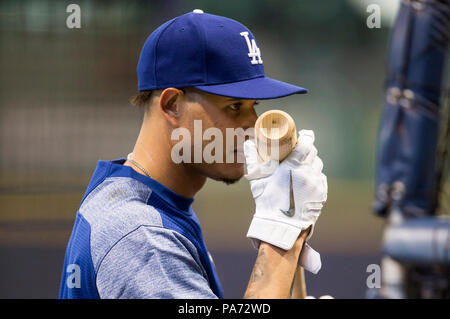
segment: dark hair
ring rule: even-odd
[[[163,90],[146,90],[138,92],[138,94],[131,98],[130,101],[131,105],[144,108],[147,112],[149,110],[150,104],[153,97],[158,95]],[[178,89],[186,93],[186,88],[180,88]]]
[[[151,100],[153,91],[149,90],[145,90],[140,92],[136,95],[130,99],[130,103],[134,106],[139,107],[144,107],[148,106]]]

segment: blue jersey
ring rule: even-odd
[[[223,298],[223,292],[213,262],[204,242],[199,223],[191,206],[193,199],[183,197],[149,177],[139,174],[130,167],[123,165],[125,158],[113,161],[99,161],[77,213],[72,233],[66,251],[59,294],[59,298]]]

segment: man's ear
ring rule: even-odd
[[[183,105],[182,104],[182,99],[184,96],[184,91],[174,88],[168,88],[163,90],[160,96],[159,103],[159,107],[162,113],[167,120],[171,125],[175,127],[179,127],[179,121]]]

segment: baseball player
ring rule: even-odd
[[[174,161],[172,149],[177,142],[172,139],[172,133],[180,128],[194,135],[194,120],[201,120],[203,130],[214,127],[225,134],[226,128],[253,128],[257,117],[254,107],[260,99],[273,99],[299,93],[307,93],[306,89],[265,77],[261,52],[253,35],[247,27],[234,20],[195,10],[164,23],[149,36],[142,49],[137,68],[139,93],[131,102],[145,109],[142,126],[134,148],[127,158],[110,161],[99,161],[76,215],[74,226],[66,252],[60,288],[60,298],[223,298],[223,292],[213,263],[203,239],[200,224],[191,206],[195,196],[209,178],[231,184],[243,177],[246,168],[256,206],[256,210],[247,235],[259,250],[244,298],[289,298],[292,281],[302,248],[318,217],[327,192],[326,176],[322,173],[323,165],[314,146],[314,135],[312,131],[301,131],[299,137],[301,142],[281,164],[270,170],[266,162],[259,162],[255,143],[252,138],[230,150],[225,145],[223,157],[230,151],[237,159],[244,149],[246,163],[219,161]],[[282,204],[288,202],[292,193],[295,200],[295,214],[289,216],[283,213]],[[195,153],[195,138],[184,141]],[[314,262],[314,258],[303,258],[305,267]]]

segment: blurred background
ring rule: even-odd
[[[197,8],[206,12],[236,19],[250,28],[256,37],[261,50],[267,75],[308,88],[309,94],[262,102],[257,110],[259,114],[274,107],[284,110],[293,116],[298,129],[314,129],[316,142],[329,182],[329,197],[310,244],[322,254],[323,268],[318,275],[307,274],[308,293],[316,296],[330,294],[338,298],[365,298],[367,265],[379,262],[383,221],[370,212],[373,197],[376,138],[384,91],[383,85],[390,27],[395,16],[397,1],[369,1],[381,7],[381,28],[367,28],[367,1],[286,1],[280,0],[220,1],[80,1],[25,1],[1,0],[0,8],[0,298],[57,298],[64,254],[78,206],[98,160],[111,160],[126,156],[132,149],[140,127],[142,111],[131,106],[128,101],[137,91],[136,66],[141,48],[147,36],[163,22]],[[245,235],[253,213],[254,205],[247,180],[231,186],[209,181],[195,199],[194,208],[202,225],[205,239],[213,257],[227,298],[242,298],[257,254]],[[66,8],[71,2],[81,6],[81,29],[68,29]]]

